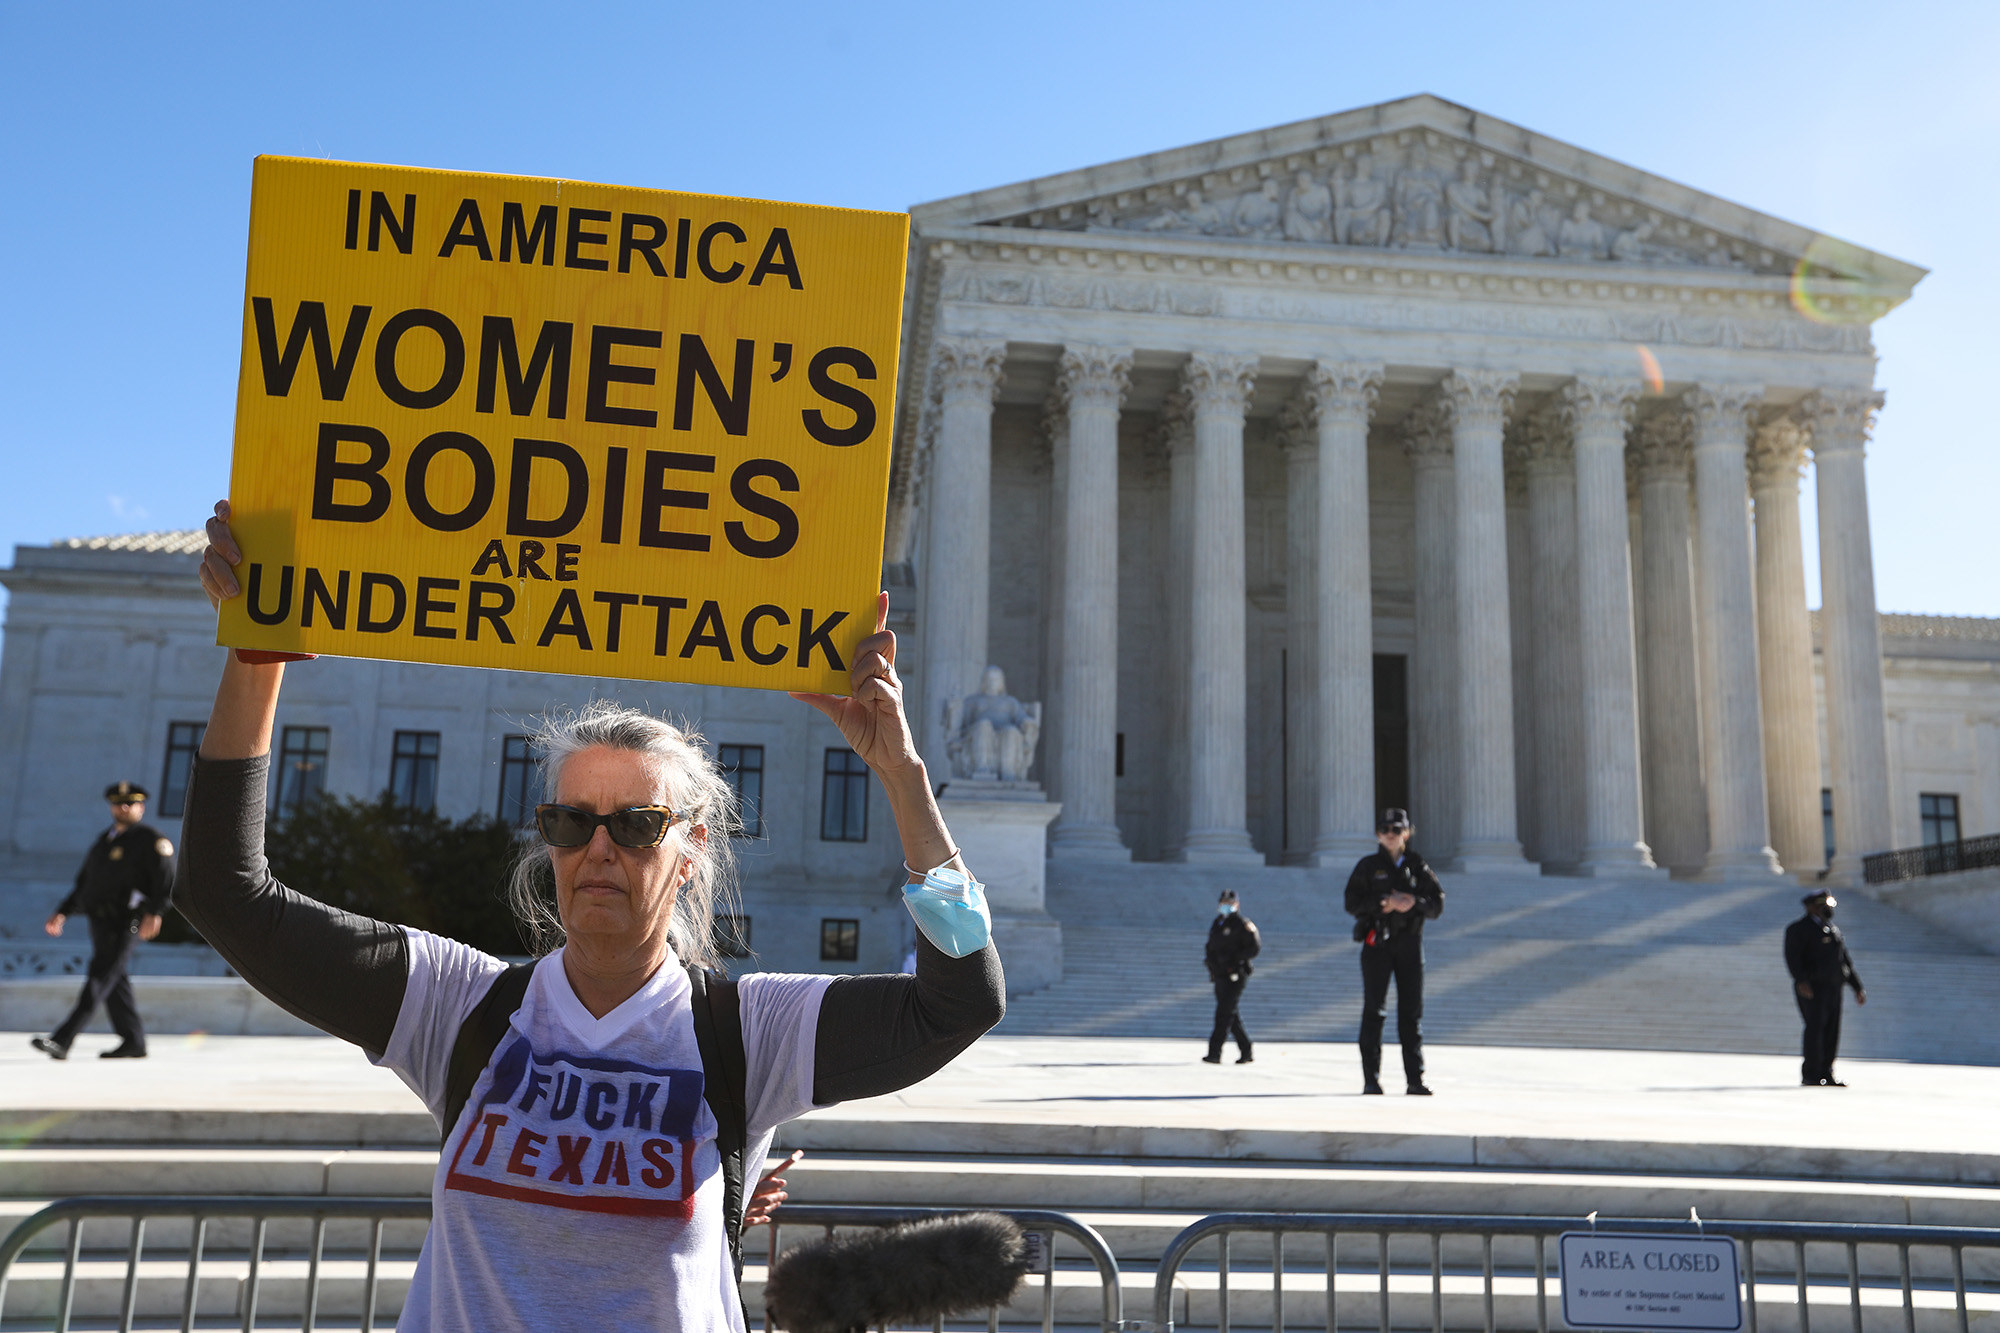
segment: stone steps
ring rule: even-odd
[[[1797,917],[1799,890],[1786,882],[1749,886],[1601,881],[1554,877],[1446,875],[1447,913],[1426,929],[1426,1038],[1439,1043],[1787,1054],[1797,1049],[1798,1017],[1782,962],[1783,927]],[[1051,863],[1050,911],[1064,922],[1066,969],[1059,984],[1012,1000],[1001,1033],[1205,1039],[1213,1011],[1213,993],[1200,961],[1217,886],[1236,886],[1265,943],[1241,1010],[1254,1039],[1352,1041],[1359,1017],[1358,949],[1340,905],[1341,879],[1320,872],[1286,868],[1229,872],[1174,866],[1063,868]],[[1941,995],[1961,1014],[2000,1010],[2000,958],[1922,918],[1850,892],[1839,909],[1871,1004],[1847,1007],[1843,1055],[2000,1065],[2000,1028],[1936,1021]]]

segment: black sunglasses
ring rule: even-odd
[[[662,806],[645,806],[628,808],[601,815],[560,804],[541,804],[536,807],[536,825],[545,842],[554,847],[567,848],[581,847],[589,843],[598,827],[604,827],[615,844],[628,848],[657,848],[673,825],[688,818],[687,814]]]

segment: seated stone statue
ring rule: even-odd
[[[1016,782],[1026,781],[1040,731],[1041,703],[1025,704],[1006,692],[1002,668],[990,665],[984,673],[980,692],[946,705],[947,752],[954,776],[962,779]]]

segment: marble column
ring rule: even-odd
[[[1115,782],[1118,660],[1117,649],[1119,526],[1118,425],[1132,360],[1129,349],[1081,346],[1066,348],[1059,366],[1058,390],[1066,405],[1066,466],[1063,511],[1063,581],[1059,768],[1062,811],[1051,833],[1051,855],[1070,859],[1131,859],[1117,828]]]
[[[1518,382],[1514,376],[1491,370],[1453,370],[1440,385],[1442,401],[1449,406],[1453,435],[1456,544],[1455,557],[1458,652],[1460,812],[1458,863],[1463,870],[1524,869],[1515,817],[1512,693],[1502,443],[1505,416]]]
[[[1189,677],[1189,815],[1181,856],[1189,862],[1262,865],[1264,858],[1253,849],[1247,831],[1247,762],[1246,563],[1243,455],[1244,416],[1257,367],[1257,358],[1197,353],[1187,364],[1183,382],[1193,410],[1193,467],[1190,647],[1186,667]]]
[[[1434,865],[1444,866],[1455,856],[1458,843],[1460,775],[1456,737],[1459,705],[1455,583],[1456,499],[1450,426],[1434,401],[1421,404],[1403,422],[1404,444],[1413,466],[1415,639],[1409,675],[1411,738],[1411,818],[1416,830],[1413,841]]]
[[[1165,692],[1168,705],[1165,779],[1163,786],[1162,848],[1167,860],[1180,859],[1187,831],[1190,790],[1187,743],[1190,732],[1189,663],[1191,642],[1194,467],[1192,411],[1184,393],[1171,391],[1161,409],[1156,444],[1167,460],[1168,475],[1168,531],[1163,584],[1168,668]]]
[[[1591,875],[1660,875],[1644,838],[1625,454],[1627,425],[1641,389],[1637,383],[1581,376],[1560,390],[1556,400],[1571,434],[1574,457],[1582,716],[1583,834],[1581,869]]]
[[[1702,776],[1701,715],[1692,569],[1690,487],[1691,456],[1687,416],[1675,407],[1652,413],[1633,434],[1640,509],[1639,599],[1644,607],[1640,668],[1644,679],[1643,753],[1646,835],[1656,863],[1693,874],[1705,863],[1708,845],[1706,796]]]
[[[1052,610],[1043,619],[1040,696],[1043,704],[1043,723],[1038,742],[1042,786],[1050,802],[1060,802],[1063,771],[1056,758],[1062,752],[1064,715],[1063,656],[1065,618],[1059,611],[1065,604],[1066,579],[1064,515],[1067,503],[1067,474],[1069,463],[1069,420],[1063,396],[1052,387],[1044,401],[1037,446],[1048,473],[1047,537],[1044,555],[1041,605]]]
[[[1804,876],[1824,869],[1824,844],[1819,790],[1821,770],[1813,676],[1811,627],[1805,588],[1798,486],[1809,432],[1795,417],[1780,417],[1758,428],[1751,451],[1751,476],[1754,510],[1758,641],[1770,830],[1773,849],[1788,872]]]
[[[1894,840],[1881,666],[1880,630],[1875,595],[1864,460],[1868,432],[1884,398],[1875,391],[1830,391],[1813,394],[1800,408],[1810,422],[1817,488],[1824,666],[1833,797],[1835,854],[1828,876],[1842,883],[1860,883],[1863,857],[1892,848]]]
[[[940,397],[939,422],[930,466],[925,557],[920,575],[923,594],[923,720],[920,735],[924,756],[936,781],[947,780],[950,770],[945,750],[945,708],[975,691],[988,660],[991,499],[991,424],[994,398],[1005,357],[1005,343],[973,338],[940,338],[934,347],[933,384]]]
[[[1368,426],[1384,371],[1379,365],[1320,362],[1307,373],[1304,392],[1313,409],[1317,441],[1315,507],[1314,710],[1317,801],[1311,857],[1314,866],[1344,869],[1374,848],[1374,791],[1373,604],[1369,517]]]
[[[1539,757],[1537,751],[1537,703],[1534,693],[1534,670],[1532,522],[1528,505],[1527,450],[1523,421],[1510,423],[1505,449],[1507,499],[1510,632],[1514,696],[1516,819],[1526,859],[1540,863],[1544,858],[1539,850],[1540,808]]]
[[[1284,714],[1284,863],[1297,864],[1308,860],[1316,826],[1319,764],[1317,615],[1319,610],[1317,552],[1319,538],[1318,499],[1320,463],[1313,407],[1303,393],[1289,401],[1280,415],[1278,437],[1286,462],[1286,540]]]
[[[1710,846],[1703,867],[1703,878],[1719,880],[1781,873],[1768,833],[1746,457],[1748,411],[1761,399],[1761,390],[1738,385],[1701,386],[1684,393],[1682,402],[1692,418],[1697,533],[1696,538],[1696,598],[1699,644],[1704,663],[1702,713]]]
[[[1559,413],[1541,412],[1521,423],[1519,434],[1525,456],[1527,498],[1530,607],[1529,692],[1534,701],[1536,781],[1534,844],[1543,867],[1573,870],[1582,859],[1584,823],[1584,750],[1577,557],[1577,492],[1569,427]]]

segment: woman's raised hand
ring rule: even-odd
[[[850,696],[793,692],[792,697],[811,704],[833,721],[851,748],[878,774],[886,776],[917,764],[917,749],[903,704],[903,685],[894,668],[897,640],[886,624],[890,596],[884,591],[878,595],[876,631],[858,644],[850,673]]]
[[[216,502],[213,515],[206,523],[207,546],[204,551],[199,572],[200,581],[213,606],[219,607],[220,602],[238,595],[240,590],[233,568],[242,561],[242,554],[228,526],[231,504],[226,500]]]

